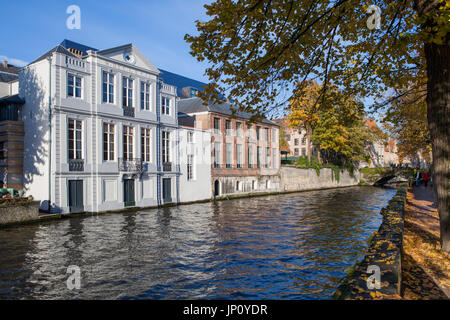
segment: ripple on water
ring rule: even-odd
[[[344,270],[359,260],[358,256],[367,245],[367,239],[381,222],[380,210],[394,194],[394,191],[367,187],[354,187],[334,190],[327,190],[199,204],[145,211],[131,214],[112,214],[95,217],[76,218],[38,225],[30,225],[0,230],[0,299],[270,299],[328,299],[333,293],[339,281],[345,274]],[[82,290],[69,292],[66,285],[68,265],[79,265],[82,272]]]

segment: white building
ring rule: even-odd
[[[180,169],[177,149],[178,133],[176,88],[160,81],[160,72],[134,45],[130,44],[105,50],[97,50],[67,40],[21,70],[19,76],[19,94],[25,101],[22,113],[25,128],[24,187],[28,194],[41,201],[41,208],[46,209],[50,200],[52,212],[68,213],[80,211],[95,212],[120,209],[133,206],[146,207],[180,202]]]
[[[210,199],[212,197],[211,182],[211,133],[208,131],[195,129],[191,127],[184,126],[180,126],[179,133],[179,148],[181,176],[180,177],[180,202],[187,202]]]

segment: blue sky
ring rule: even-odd
[[[196,34],[195,20],[206,20],[204,4],[212,2],[205,0],[148,0],[118,1],[114,0],[106,1],[67,1],[63,0],[43,1],[17,1],[2,1],[1,5],[2,17],[0,21],[1,38],[0,45],[0,60],[7,60],[13,64],[22,64],[32,61],[55,46],[63,40],[67,39],[100,49],[105,49],[132,42],[159,68],[178,73],[205,82],[204,71],[206,64],[197,62],[189,53],[189,46],[184,40],[185,33]],[[69,5],[78,5],[81,10],[81,30],[69,30],[66,26],[66,21],[69,16],[65,11]]]

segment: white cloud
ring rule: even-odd
[[[5,56],[0,54],[0,61],[5,61],[5,60],[10,64],[20,67],[22,67],[28,64],[29,63],[22,60]]]

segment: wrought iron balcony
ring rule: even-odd
[[[129,159],[119,158],[119,162],[118,163],[119,167],[119,171],[126,172],[132,172],[139,173],[143,172],[144,168],[143,163],[141,159]]]
[[[84,170],[84,159],[69,159],[69,171],[78,172],[83,172]]]
[[[123,115],[127,117],[133,117],[134,119],[135,115],[135,109],[132,107],[125,107],[124,105],[123,110]]]
[[[172,163],[170,162],[164,162],[163,165],[163,171],[166,172],[171,172],[172,170]]]

